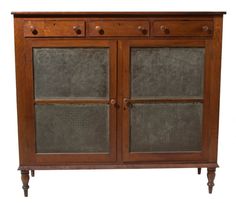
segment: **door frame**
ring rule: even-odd
[[[65,165],[69,165],[83,163],[116,162],[116,133],[117,111],[116,106],[111,101],[113,98],[116,102],[117,92],[117,40],[100,40],[66,39],[56,38],[52,39],[38,38],[25,38],[25,55],[26,55],[24,67],[25,81],[21,82],[25,99],[25,103],[21,104],[20,106],[26,113],[23,120],[23,127],[25,133],[22,138],[23,142],[22,143],[21,149],[25,149],[23,152],[25,158],[24,159],[26,163],[24,165]],[[33,59],[32,52],[33,47],[48,48],[75,48],[84,47],[93,48],[100,47],[109,48],[109,99],[60,99],[34,99]],[[36,152],[36,136],[35,111],[34,104],[48,104],[54,104],[102,104],[109,104],[109,149],[110,153],[39,153]]]
[[[212,73],[211,66],[211,61],[212,41],[208,39],[156,39],[152,39],[148,40],[123,40],[119,42],[119,45],[123,51],[122,52],[122,86],[123,84],[122,93],[122,97],[123,101],[122,106],[122,142],[123,146],[122,150],[123,160],[125,162],[155,161],[162,162],[184,161],[203,162],[207,162],[209,152],[208,148],[209,142],[209,136],[208,130],[210,122],[210,112],[209,108],[210,102],[210,77]],[[130,115],[128,105],[134,103],[157,102],[161,101],[151,101],[147,99],[130,99],[130,76],[131,72],[130,67],[131,60],[130,59],[131,56],[130,51],[132,47],[144,48],[157,47],[205,47],[204,76],[204,88],[203,99],[183,99],[184,102],[191,102],[195,101],[203,103],[202,140],[201,151],[178,151],[149,152],[129,152],[130,144],[130,121],[129,119]],[[174,102],[178,99],[159,99],[163,102]]]

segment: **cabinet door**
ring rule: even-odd
[[[29,79],[28,84],[33,84],[28,87],[28,95],[31,95],[31,106],[29,109],[31,119],[27,121],[31,127],[32,131],[27,137],[30,148],[30,160],[35,164],[39,164],[48,163],[57,165],[61,163],[66,164],[78,163],[115,161],[116,157],[116,73],[116,41],[82,40],[69,40],[27,39],[27,46],[26,53],[27,57],[26,64],[28,77]]]
[[[208,90],[209,64],[209,60],[206,56],[209,49],[208,41],[198,40],[135,40],[127,41],[122,41],[121,46],[123,50],[123,144],[123,157],[124,161],[182,161],[184,160],[203,161],[207,159],[207,151],[208,135],[206,130],[207,124],[207,115],[209,99],[207,95]]]

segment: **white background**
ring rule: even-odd
[[[178,202],[185,203],[206,202],[210,203],[215,202],[236,202],[236,193],[235,189],[236,175],[235,169],[236,129],[236,63],[235,43],[236,29],[236,8],[233,0],[161,0],[41,0],[1,0],[0,3],[0,203],[11,202],[19,203],[24,202],[58,202],[82,202],[113,203],[130,202],[134,203],[145,202]],[[199,176],[196,169],[160,169],[118,170],[88,170],[66,171],[36,171],[36,177],[30,179],[29,197],[24,199],[21,187],[20,173],[17,169],[18,165],[18,152],[16,102],[15,81],[13,23],[13,18],[10,11],[227,11],[224,22],[221,92],[220,126],[219,133],[219,151],[218,162],[220,166],[216,173],[215,185],[212,196],[208,194],[207,187],[206,169],[202,170],[202,175]]]

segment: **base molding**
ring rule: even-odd
[[[39,165],[19,166],[18,170],[62,170],[91,169],[128,169],[157,168],[216,168],[220,166],[216,163],[183,163],[163,163],[145,164],[132,163],[130,164],[91,164],[63,165]]]

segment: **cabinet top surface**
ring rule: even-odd
[[[198,11],[192,12],[188,11],[190,12],[13,12],[11,13],[15,16],[24,17],[29,17],[36,16],[34,17],[51,16],[56,16],[54,17],[61,16],[90,16],[95,17],[93,16],[104,17],[125,17],[123,16],[131,17],[142,16],[140,17],[161,16],[209,16],[222,15],[227,13],[223,11],[216,11],[206,12]]]

